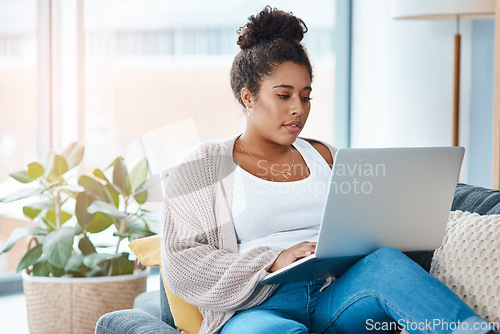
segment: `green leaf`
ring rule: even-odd
[[[46,167],[43,176],[46,177],[49,182],[59,181],[64,173],[68,171],[68,165],[66,160],[63,156],[55,154],[53,151],[50,151],[45,165]]]
[[[73,215],[72,214],[65,211],[61,211],[61,223],[63,224],[73,217]]]
[[[31,272],[33,276],[43,276],[47,277],[50,274],[52,267],[46,259],[45,259],[35,263]]]
[[[139,192],[134,195],[134,197],[138,204],[143,204],[147,201],[148,195],[147,189],[143,191]]]
[[[86,273],[86,277],[92,277],[105,276],[104,268],[100,266],[96,266],[96,267],[91,269],[91,270]]]
[[[18,241],[27,236],[36,235],[42,235],[47,234],[47,231],[38,227],[34,226],[30,227],[24,228],[18,228],[14,230],[13,231],[7,241],[4,247],[0,253],[1,254],[10,250]]]
[[[67,271],[76,271],[81,270],[84,265],[83,262],[84,256],[80,254],[74,254],[68,261],[64,269]]]
[[[127,253],[123,253],[120,257],[116,258],[111,261],[112,269],[112,271],[111,276],[122,275],[132,274],[134,269],[134,267],[132,263],[128,258],[128,254]]]
[[[27,268],[32,265],[39,259],[42,254],[42,245],[38,245],[28,250],[27,252],[20,261],[17,268],[17,273]]]
[[[55,175],[60,176],[61,176],[69,170],[67,161],[66,160],[62,155],[58,155],[56,154],[55,156],[54,163],[52,171]]]
[[[125,213],[120,211],[112,204],[100,201],[94,201],[88,208],[88,212],[93,214],[97,212],[101,212],[110,217],[115,218],[126,218],[128,215]]]
[[[115,189],[112,184],[108,184],[106,187],[108,190],[113,201],[114,206],[117,208],[119,207],[120,201],[119,192],[115,191]]]
[[[109,203],[113,202],[105,186],[98,181],[86,175],[79,176],[78,183],[84,187],[86,192],[90,196],[95,200],[100,200]]]
[[[129,178],[132,191],[134,192],[146,181],[148,174],[148,163],[147,159],[144,158],[134,167],[130,173]]]
[[[91,233],[98,233],[103,231],[113,224],[113,220],[112,219],[101,212],[96,212],[93,217],[91,221],[87,227],[86,230]]]
[[[71,169],[76,166],[82,161],[84,154],[84,147],[83,145],[76,142],[72,142],[68,147],[66,147],[62,154],[63,158],[64,157],[67,162],[68,168]]]
[[[115,245],[106,244],[102,244],[100,245],[96,245],[96,250],[97,248],[102,249],[109,249],[114,248],[117,246]]]
[[[132,221],[127,227],[125,231],[127,233],[133,233],[146,230],[145,223],[142,221],[138,219]]]
[[[34,220],[42,210],[40,209],[34,209],[28,206],[23,206],[23,214],[28,218],[32,220]]]
[[[150,231],[148,226],[144,221],[140,220],[135,220],[129,224],[124,233],[120,233],[116,232],[113,234],[116,236],[129,239],[129,241],[133,241],[133,240],[154,235],[155,235],[155,233],[151,231]]]
[[[44,217],[43,216],[41,217],[43,222],[46,226],[48,231],[52,231],[56,229],[56,226],[54,225]]]
[[[70,227],[62,227],[62,228],[55,230],[49,234],[48,234],[44,245],[43,246],[43,251],[49,263],[56,267],[63,268],[65,267],[72,253],[74,234],[74,229]]]
[[[28,175],[28,171],[24,170],[22,171],[15,172],[8,174],[17,181],[23,183],[29,183],[34,181],[34,179],[30,178]]]
[[[51,211],[47,211],[45,215],[45,219],[50,222],[52,226],[57,227],[57,224],[55,216],[55,210],[49,210]]]
[[[40,194],[42,190],[38,188],[21,188],[1,198],[0,197],[0,202],[7,203],[34,196]]]
[[[114,167],[117,163],[118,161],[123,160],[123,157],[120,156],[120,157],[115,158],[111,164],[107,166],[104,170],[108,170],[109,168]]]
[[[77,218],[78,223],[81,227],[86,228],[92,220],[93,216],[92,214],[88,213],[87,209],[91,204],[93,202],[93,198],[86,193],[82,192],[77,195],[75,207],[75,214]]]
[[[112,235],[126,239],[128,239],[130,242],[134,240],[143,238],[155,235],[155,233],[151,231],[147,230],[140,230],[140,231],[121,233],[116,232]]]
[[[55,210],[51,210],[47,211],[45,218],[55,226],[57,227]],[[71,218],[73,217],[73,215],[67,212],[63,211],[61,211],[61,226]]]
[[[42,165],[36,162],[31,162],[33,163],[28,164],[28,169],[27,174],[30,179],[35,180],[42,176],[44,172],[44,169]]]
[[[93,172],[93,175],[102,180],[106,182],[106,184],[109,184],[113,186],[116,192],[119,192],[119,189],[114,185],[111,182],[106,176],[103,171],[99,169],[95,169]]]
[[[107,178],[104,174],[100,169],[94,169],[93,174],[93,175],[102,180],[108,183],[109,183],[108,179]]]
[[[96,253],[96,250],[94,246],[88,237],[88,236],[85,235],[83,238],[81,238],[78,244],[78,248],[79,248],[83,255],[88,255],[94,253]]]
[[[133,233],[131,237],[130,236],[129,241],[133,241],[133,240],[147,237],[156,235],[156,233],[152,231],[148,230],[144,230],[140,232],[137,232]]]
[[[117,159],[114,167],[113,174],[113,183],[120,189],[121,193],[125,196],[129,196],[131,193],[131,188],[130,181],[127,168],[122,158],[119,159]]]
[[[100,169],[95,169],[93,173],[96,177],[106,182],[105,186],[108,192],[111,197],[114,204],[118,209],[120,201],[119,197],[120,189],[112,183],[109,180],[105,175]]]
[[[60,277],[64,275],[65,271],[64,272],[64,268],[55,267],[49,263],[51,270],[52,276],[56,277]]]
[[[116,258],[121,257],[121,254],[109,254],[105,253],[105,254],[94,253],[86,256],[85,256],[83,261],[84,265],[90,268],[94,268],[104,261],[110,260]]]

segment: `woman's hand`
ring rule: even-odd
[[[281,252],[271,267],[268,271],[273,272],[278,270],[300,259],[308,256],[314,253],[316,246],[316,242],[312,242],[304,241],[289,248]]]

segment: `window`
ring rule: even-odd
[[[107,1],[103,11],[103,2],[99,0],[87,0],[84,7],[85,37],[85,139],[88,163],[97,166],[114,154],[122,152],[137,137],[163,126],[165,130],[157,132],[157,140],[151,149],[156,155],[174,145],[176,139],[187,133],[194,138],[181,138],[186,143],[228,137],[243,130],[244,120],[240,107],[233,96],[229,83],[229,71],[234,57],[239,50],[236,44],[238,28],[246,22],[249,15],[256,13],[266,5],[267,1],[255,1],[249,6],[247,1],[175,1],[171,0],[155,1]],[[334,70],[333,33],[335,26],[335,7],[332,1],[321,1],[312,8],[305,1],[285,1],[275,7],[285,9],[304,19],[309,28],[304,42],[311,56],[315,71],[313,109],[303,136],[319,137],[331,141],[333,137],[333,105]],[[187,119],[191,121],[181,123],[182,132],[174,137],[169,133],[177,128],[178,122]]]
[[[0,5],[0,182],[8,178],[8,173],[25,168],[27,163],[37,158],[38,142],[43,137],[44,132],[39,126],[38,97],[38,84],[39,80],[37,54],[38,48],[37,21],[37,11],[36,0],[1,0]],[[29,226],[29,222],[18,219],[20,214],[13,212],[5,213],[5,209],[0,203],[0,248],[15,227]],[[24,252],[23,246],[18,245],[8,254],[0,255],[0,279],[3,272],[14,273],[19,259]],[[10,181],[0,186],[0,194],[10,190]]]

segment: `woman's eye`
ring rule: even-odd
[[[290,98],[290,95],[282,94],[277,94],[278,97],[285,100]],[[300,97],[301,101],[306,102],[308,102],[312,100],[312,98],[308,97]]]

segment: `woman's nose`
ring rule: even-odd
[[[304,106],[299,96],[298,98],[294,99],[294,103],[293,103],[291,111],[292,115],[302,115],[304,112]]]

